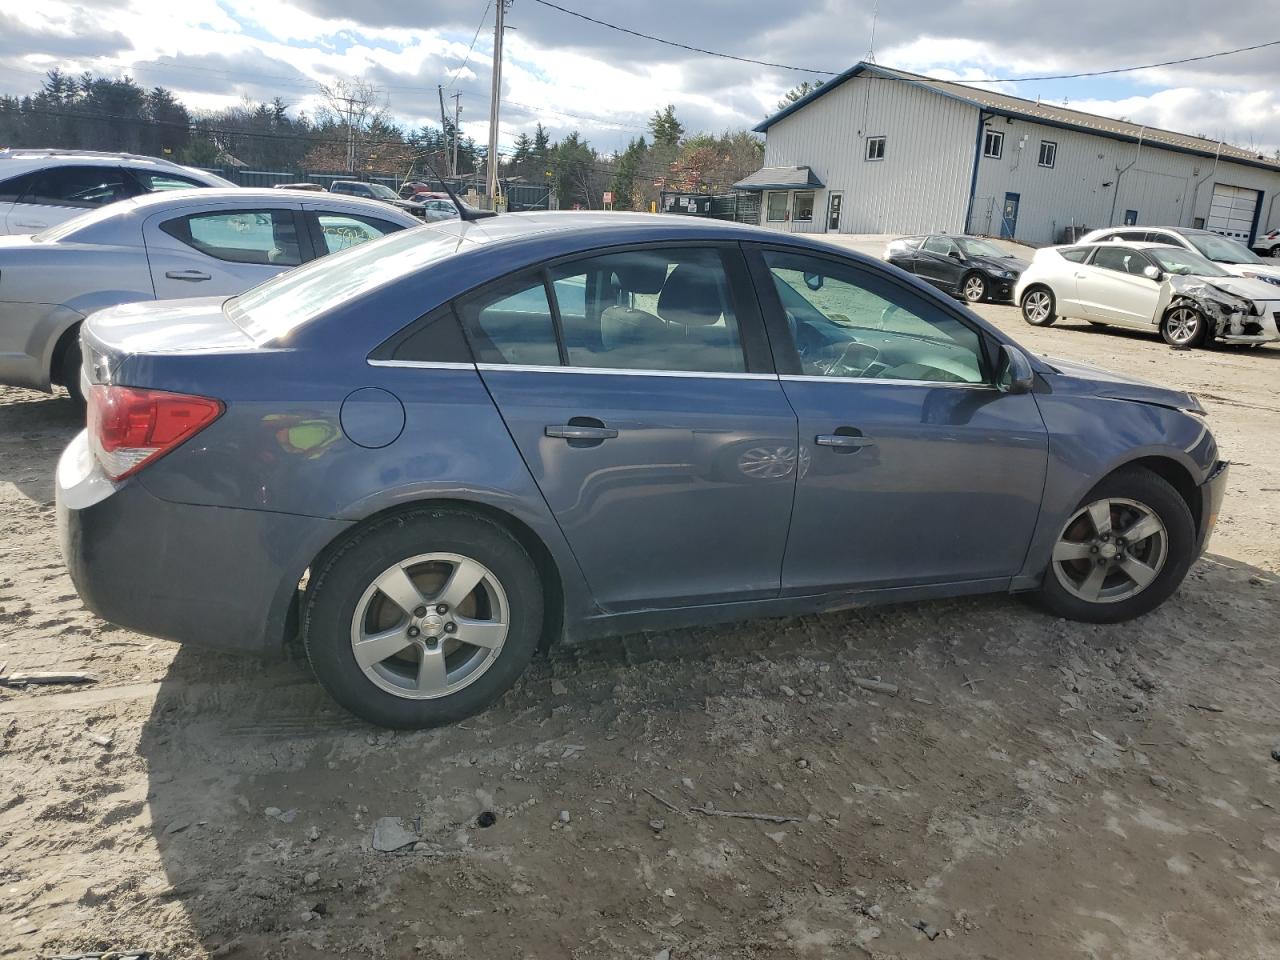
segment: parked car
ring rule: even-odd
[[[884,257],[888,262],[918,276],[945,291],[973,303],[989,300],[1010,301],[1014,284],[1028,262],[979,237],[937,234],[903,238],[893,241],[887,246]]]
[[[1254,245],[1254,252],[1262,256],[1268,256],[1272,258],[1280,257],[1280,229],[1273,229],[1259,236]]]
[[[128,200],[83,215],[35,236],[0,237],[0,383],[46,390],[60,383],[78,400],[80,392],[79,326],[92,311],[131,301],[237,294],[294,266],[421,223],[416,217],[371,201],[287,191],[235,188],[159,193]]]
[[[706,219],[586,212],[507,215],[404,232],[307,266],[236,297],[125,306],[92,315],[83,331],[90,423],[60,458],[56,483],[61,548],[84,603],[109,621],[164,638],[256,653],[278,649],[296,623],[319,681],[347,708],[378,725],[411,728],[454,721],[485,707],[514,683],[542,643],[625,632],[983,592],[1034,591],[1052,614],[1092,622],[1122,621],[1154,609],[1176,589],[1213,528],[1228,475],[1195,397],[1083,366],[1031,358],[1005,334],[930,287],[876,260],[803,237]]]
[[[220,188],[235,187],[232,183],[214,174],[194,168],[182,166],[164,159],[129,154],[63,150],[0,149],[0,235],[28,234],[47,229],[97,207],[149,193],[208,187]]]
[[[422,201],[423,207],[423,217],[426,221],[431,223],[458,218],[458,209],[450,199],[427,199]]]
[[[388,187],[382,184],[353,181],[333,181],[328,188],[330,193],[359,197],[382,202],[420,217],[424,217],[424,206],[420,201],[403,199]]]
[[[298,190],[314,192],[326,192],[324,187],[320,184],[309,182],[298,182],[294,183],[284,183],[272,185],[273,189]]]
[[[1077,317],[1099,325],[1112,324],[1160,332],[1167,343],[1180,347],[1195,347],[1220,339],[1226,342],[1258,345],[1280,339],[1276,318],[1280,317],[1280,289],[1257,279],[1233,275],[1190,249],[1161,244],[1106,240],[1099,243],[1039,249],[1020,278],[1015,294],[1025,320],[1035,326],[1048,326],[1059,317]]]
[[[1233,239],[1205,230],[1177,227],[1134,227],[1130,228],[1109,228],[1090,232],[1081,239],[1081,243],[1112,241],[1123,241],[1167,244],[1193,251],[1214,262],[1229,274],[1263,281],[1280,287],[1280,267],[1266,263],[1241,243]]]

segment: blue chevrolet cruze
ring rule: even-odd
[[[379,725],[409,729],[454,721],[485,707],[515,682],[541,644],[630,631],[967,594],[1034,591],[1052,614],[1093,622],[1115,622],[1148,612],[1172,594],[1207,543],[1227,478],[1196,398],[1087,367],[1031,357],[976,315],[894,267],[801,237],[688,217],[566,213],[514,215],[414,229],[305,266],[234,298],[128,305],[91,316],[83,331],[89,422],[57,466],[58,515],[65,558],[86,605],[108,620],[159,637],[264,655],[300,631],[317,678],[346,708]]]

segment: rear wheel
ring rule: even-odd
[[[360,717],[381,726],[406,729],[423,728],[458,721],[485,708],[516,682],[537,648],[543,617],[542,591],[536,568],[523,547],[508,531],[490,519],[459,510],[435,508],[387,518],[356,534],[323,564],[307,594],[303,632],[306,651],[318,680],[338,702]]]
[[[1021,309],[1024,320],[1034,326],[1048,326],[1053,324],[1056,319],[1055,311],[1056,307],[1054,295],[1047,287],[1034,287],[1024,294],[1021,304]]]
[[[71,340],[63,350],[58,372],[58,379],[67,390],[72,403],[81,408],[85,407],[85,399],[81,386],[82,353],[78,330],[73,333]]]
[[[1041,589],[1040,600],[1050,612],[1074,620],[1099,623],[1119,622],[1145,614],[1167,599],[1182,582],[1195,556],[1195,528],[1189,507],[1175,489],[1162,478],[1143,468],[1126,468],[1106,478],[1091,491],[1063,527],[1055,543]]]
[[[1180,348],[1192,348],[1200,346],[1206,342],[1207,323],[1202,313],[1190,305],[1182,304],[1173,307],[1167,311],[1160,324],[1160,330],[1162,337],[1169,345]]]
[[[988,287],[986,279],[981,274],[973,273],[964,278],[961,285],[961,293],[965,301],[972,303],[978,303],[983,301],[987,298]]]

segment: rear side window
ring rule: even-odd
[[[554,366],[561,364],[551,307],[545,284],[540,273],[501,281],[459,301],[458,312],[477,362],[495,364]]]
[[[376,218],[347,214],[316,212],[315,217],[322,243],[321,248],[322,253],[335,253],[403,229],[400,225]]]
[[[744,354],[727,274],[720,252],[706,248],[673,249],[619,252],[556,266],[551,272],[569,366],[691,372],[734,373],[745,371]]]
[[[0,181],[0,202],[15,202],[28,191],[37,174],[27,174]]]
[[[238,211],[221,211],[185,216],[161,223],[160,229],[181,242],[213,258],[234,263],[285,266],[295,266],[301,263],[301,254],[293,210],[242,210]]]
[[[196,180],[166,172],[157,172],[148,170],[130,169],[130,172],[144,190],[148,192],[156,192],[197,188],[202,188],[207,185]]]
[[[130,197],[137,193],[137,188],[127,181],[123,171],[117,168],[102,166],[60,166],[41,171],[34,177],[27,190],[20,198],[21,203],[90,209]]]
[[[1059,251],[1061,257],[1069,261],[1077,263],[1083,263],[1088,256],[1092,248],[1087,246],[1083,247],[1076,247],[1066,248]]]

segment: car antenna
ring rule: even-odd
[[[442,186],[457,210],[460,219],[467,222],[498,216],[497,211],[487,210],[472,207],[462,202],[449,185],[435,170],[430,163],[423,156],[422,161],[432,175]]]

